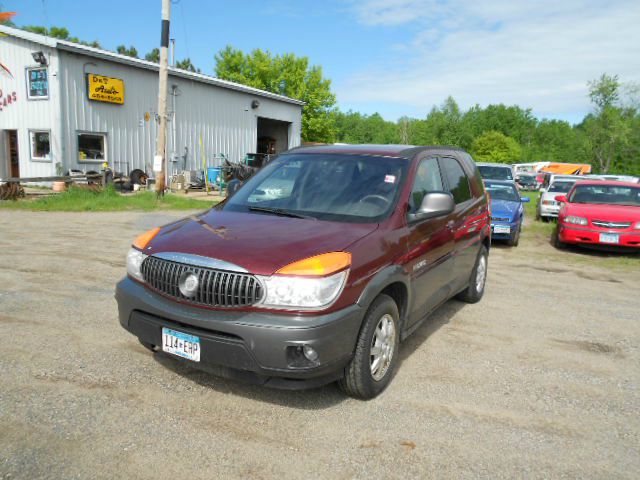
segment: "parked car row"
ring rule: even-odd
[[[280,155],[246,181],[238,191],[207,212],[146,232],[134,241],[127,257],[127,275],[116,287],[120,324],[150,350],[186,362],[194,367],[264,385],[290,389],[313,387],[336,381],[349,396],[371,399],[388,387],[399,364],[400,341],[409,336],[439,306],[452,297],[474,304],[484,296],[491,242],[501,240],[514,247],[518,245],[528,197],[521,197],[510,165],[476,164],[468,153],[454,148],[365,145],[296,148]],[[559,216],[558,247],[568,243],[599,243],[640,247],[640,185],[600,180],[579,181],[571,176],[557,176],[546,196],[556,203],[541,203],[540,216]]]

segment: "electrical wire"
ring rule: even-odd
[[[190,53],[188,36],[187,32],[186,25],[184,10],[184,4],[179,0],[177,0],[177,3],[179,3],[181,16],[181,20],[183,31],[183,32],[185,39],[185,49],[187,54],[186,57],[190,59]]]

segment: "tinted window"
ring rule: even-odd
[[[495,183],[491,182],[486,182],[486,189],[490,194],[492,200],[500,200],[516,202],[520,202],[521,200],[516,188],[514,185],[508,185]]]
[[[436,158],[429,158],[421,161],[416,172],[416,174],[410,200],[410,206],[412,211],[415,211],[421,204],[426,193],[431,192],[444,190],[437,160]]]
[[[505,166],[490,166],[482,165],[478,167],[482,176],[484,179],[505,180],[513,180],[513,177],[511,167]]]
[[[314,217],[321,220],[352,222],[376,222],[388,216],[396,204],[409,164],[407,159],[333,154],[288,154],[280,156],[263,168],[254,176],[232,197],[221,208],[226,211],[255,212],[255,207],[282,210],[286,212]]]
[[[569,192],[575,183],[574,181],[557,181],[553,183],[552,183],[547,191],[552,192],[561,193],[565,193]]]
[[[443,173],[448,182],[449,190],[453,196],[456,204],[463,203],[471,198],[471,194],[468,179],[461,166],[455,159],[449,158],[444,158],[441,162]]]

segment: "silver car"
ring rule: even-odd
[[[537,204],[536,215],[536,220],[548,221],[552,219],[557,219],[561,204],[555,200],[556,196],[568,193],[569,191],[578,180],[584,180],[582,176],[564,175],[554,175],[547,190],[542,190]]]

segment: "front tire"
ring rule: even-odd
[[[398,361],[398,352],[400,331],[398,307],[393,299],[385,294],[381,294],[373,301],[366,315],[356,343],[355,352],[350,364],[346,367],[344,376],[339,382],[341,389],[349,396],[361,399],[372,399],[381,393],[389,384],[394,374]]]
[[[561,241],[560,238],[559,233],[559,229],[557,226],[554,235],[554,244],[555,248],[559,250],[563,250],[566,249],[567,245],[566,243]]]
[[[488,252],[486,247],[482,245],[475,264],[470,276],[469,285],[467,288],[456,296],[459,300],[469,303],[476,303],[480,301],[484,294],[488,267]]]

